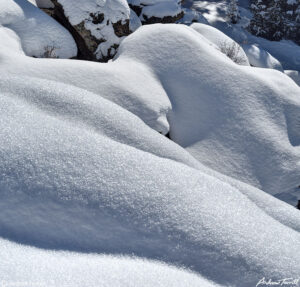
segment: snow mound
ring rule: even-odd
[[[219,51],[212,49],[202,36],[185,26],[176,25],[176,29],[171,25],[158,25],[150,27],[142,27],[129,38],[125,40],[120,49],[118,61],[126,59],[138,60],[152,68],[162,83],[172,105],[172,109],[168,114],[168,119],[170,126],[170,138],[185,148],[202,163],[220,172],[241,180],[275,195],[288,193],[295,199],[295,188],[299,185],[300,135],[298,127],[300,122],[299,114],[300,108],[299,88],[294,82],[278,71],[261,69],[237,65],[222,55]]]
[[[37,57],[47,57],[70,58],[77,55],[77,48],[74,40],[68,31],[53,19],[44,13],[39,9],[27,1],[21,0],[1,0],[0,7],[0,29],[3,29],[1,25],[14,31],[19,37],[24,51],[27,55]],[[51,49],[53,52],[49,53]]]
[[[300,75],[299,71],[289,70],[285,70],[284,73],[294,80],[300,87]]]
[[[200,23],[194,23],[191,25],[191,29],[192,28],[203,36],[211,42],[217,47],[218,47],[220,51],[236,62],[241,65],[249,66],[250,65],[247,57],[244,51],[239,44],[219,30],[209,25],[204,24]]]
[[[271,69],[275,69],[280,71],[283,72],[283,68],[280,62],[269,53],[263,49],[255,45],[244,45],[242,46],[248,58],[251,65],[255,67],[267,68]]]

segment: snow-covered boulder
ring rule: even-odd
[[[143,24],[166,23],[174,23],[183,17],[184,14],[181,7],[181,0],[127,0],[130,6],[136,13],[140,19]]]
[[[37,57],[71,58],[77,55],[77,48],[74,40],[68,31],[53,19],[44,13],[38,8],[26,0],[0,0],[0,25],[8,28],[14,31],[19,37],[22,48],[27,55]]]
[[[87,60],[106,61],[112,58],[115,54],[122,39],[130,33],[129,25],[130,15],[130,9],[127,2],[124,0],[87,0],[83,1],[69,0],[51,0],[54,5],[54,17],[60,21],[64,26],[68,28],[76,41],[80,53],[79,57]]]
[[[251,65],[255,67],[274,69],[275,69],[283,72],[283,68],[281,64],[278,60],[265,50],[255,45],[248,45],[244,44],[246,45],[242,45],[243,49],[245,52],[248,58]]]
[[[191,29],[192,28],[203,36],[215,45],[221,52],[227,56],[232,60],[238,64],[248,66],[250,65],[247,57],[245,53],[239,44],[219,30],[209,25],[208,25],[201,23],[194,23],[191,25]]]
[[[299,71],[291,70],[285,70],[284,73],[294,80],[300,87],[300,73]]]

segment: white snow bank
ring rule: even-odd
[[[280,71],[283,72],[283,69],[281,63],[269,53],[263,49],[255,45],[244,45],[242,46],[248,58],[251,65],[255,67],[267,68],[271,69],[275,69]]]
[[[2,239],[0,241],[0,254],[1,260],[0,264],[1,282],[2,286],[26,286],[51,287],[62,286],[85,287],[133,287],[140,286],[151,287],[158,286],[163,287],[167,286],[178,287],[186,286],[197,287],[212,287],[217,285],[212,283],[196,274],[189,271],[158,262],[135,258],[116,256],[73,253],[57,251],[53,252],[28,247],[12,243]]]
[[[240,65],[250,66],[248,65],[250,65],[247,57],[244,51],[239,44],[219,30],[209,25],[204,24],[200,23],[192,23],[191,27],[211,42],[217,47],[218,47],[221,52],[229,56],[229,52],[233,58],[237,60]]]
[[[75,42],[69,32],[56,21],[36,7],[27,1],[21,0],[1,0],[0,5],[0,28],[2,29],[1,25],[11,29],[19,36],[24,51],[27,55],[37,57],[45,57],[45,52],[53,47],[54,49],[53,57],[66,58],[70,58],[77,55],[77,48]]]
[[[284,73],[294,80],[300,87],[300,73],[299,71],[289,70],[285,70]]]

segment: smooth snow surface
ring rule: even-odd
[[[77,55],[77,48],[75,42],[69,32],[56,21],[26,0],[0,0],[0,29],[3,29],[2,26],[6,27],[14,31],[19,37],[24,51],[28,56],[41,57],[45,57],[45,52],[54,47],[54,52],[52,53],[52,57],[66,58],[70,58]]]
[[[212,48],[212,43],[194,29],[181,25],[158,25],[143,26],[124,40],[114,61],[104,64],[70,60],[34,59],[24,55],[16,33],[2,26],[0,32],[8,40],[0,44],[0,238],[0,271],[0,281],[40,281],[59,286],[68,283],[74,286],[128,286],[234,286],[253,287],[263,277],[277,279],[299,277],[300,223],[298,210],[266,193],[271,193],[293,204],[298,197],[300,151],[299,116],[300,105],[299,88],[289,77],[278,71],[237,65],[217,49]],[[157,132],[168,133],[176,144]],[[189,268],[195,274],[180,268]],[[158,260],[173,267],[151,260]]]
[[[251,65],[255,67],[257,67],[275,69],[283,72],[283,69],[281,63],[271,55],[271,54],[255,45],[243,45],[243,48],[248,58]]]
[[[236,58],[238,58],[239,64],[243,65],[248,66],[250,65],[247,57],[244,51],[238,43],[236,42],[219,30],[209,25],[198,23],[194,23],[190,26],[199,33],[218,47],[220,51],[226,54],[226,52],[229,53],[232,48],[234,52],[233,55]]]
[[[299,71],[289,70],[285,70],[284,73],[294,80],[300,87],[300,73]]]

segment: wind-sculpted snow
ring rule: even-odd
[[[300,229],[299,211],[262,191],[227,176],[232,176],[280,195],[287,200],[295,200],[290,190],[297,187],[300,137],[297,129],[299,109],[299,87],[288,77],[277,71],[259,69],[237,65],[219,51],[211,48],[211,43],[193,29],[180,25],[150,25],[141,27],[121,43],[117,60],[104,64],[65,60],[32,59],[23,54],[15,34],[5,28],[0,29],[9,41],[0,45],[0,237],[7,240],[0,240],[0,257],[7,260],[8,264],[0,262],[0,281],[31,281],[35,273],[27,270],[38,270],[38,281],[51,282],[57,286],[67,282],[76,286],[102,286],[97,274],[103,274],[108,286],[140,286],[141,281],[146,286],[160,286],[153,278],[163,276],[161,286],[210,286],[206,279],[222,286],[255,286],[262,277],[275,279],[298,278],[299,271]],[[154,259],[193,270],[197,275],[177,268],[149,262]],[[13,244],[9,241],[57,251],[45,251]],[[170,137],[186,150],[157,132],[170,133]],[[127,256],[133,256],[148,259],[144,262]],[[87,252],[102,253],[94,256],[81,254]],[[166,279],[163,274],[172,274],[177,274]],[[14,49],[7,49],[8,42]],[[30,260],[25,266],[24,259]]]
[[[0,5],[0,28],[4,26],[13,30],[19,36],[24,51],[27,55],[37,57],[48,57],[71,58],[77,55],[77,48],[75,42],[69,32],[56,21],[26,0],[1,0]]]

